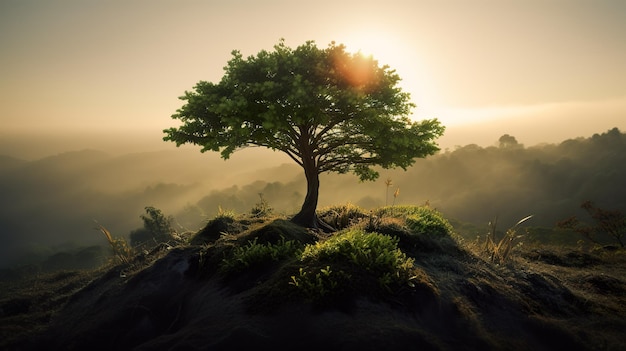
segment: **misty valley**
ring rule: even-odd
[[[0,264],[5,268],[32,264],[38,266],[55,254],[64,253],[57,263],[42,264],[50,269],[80,267],[102,264],[111,258],[106,243],[95,229],[97,224],[103,225],[115,235],[128,238],[131,231],[141,227],[145,207],[154,207],[171,217],[178,232],[196,231],[222,210],[245,214],[262,199],[278,212],[288,215],[296,213],[307,190],[301,168],[286,158],[271,152],[257,149],[245,150],[225,161],[212,154],[200,154],[195,149],[136,153],[113,156],[97,150],[72,151],[28,162],[7,155],[0,157],[0,182],[1,194],[0,233],[3,243]],[[580,206],[583,201],[593,201],[598,207],[624,211],[626,195],[623,181],[626,177],[626,137],[617,128],[585,138],[566,140],[558,144],[543,144],[526,147],[510,136],[510,142],[495,140],[492,148],[467,145],[416,161],[408,170],[380,170],[382,178],[373,182],[361,182],[353,175],[322,175],[320,191],[320,208],[350,203],[366,210],[393,205],[429,205],[439,210],[456,226],[455,230],[468,241],[488,232],[488,223],[496,219],[503,229],[528,215],[533,215],[525,240],[540,243],[575,245],[581,238],[577,233],[553,230],[557,222],[573,215],[585,216]],[[609,245],[611,238],[601,238]]]

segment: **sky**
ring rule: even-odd
[[[159,143],[164,129],[177,124],[170,117],[183,103],[177,98],[201,80],[218,82],[234,48],[249,56],[275,45],[282,37],[291,48],[313,39],[321,48],[333,41],[344,44],[351,50],[373,55],[379,62],[397,70],[402,88],[410,93],[416,106],[412,119],[438,118],[449,129],[440,142],[445,146],[492,142],[505,133],[515,135],[522,144],[556,141],[603,132],[612,127],[626,129],[626,0],[476,0],[298,1],[276,0],[255,1],[237,0],[188,1],[140,0],[0,0],[0,138],[27,134],[102,133],[143,133]]]

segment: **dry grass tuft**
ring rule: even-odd
[[[100,231],[106,238],[112,249],[115,256],[121,262],[125,264],[129,264],[132,259],[133,255],[133,251],[130,247],[125,239],[121,238],[114,238],[109,231],[105,227],[101,225],[96,222],[97,226],[96,229]]]

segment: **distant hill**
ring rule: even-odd
[[[169,213],[178,213],[188,205],[193,205],[213,189],[221,189],[239,183],[247,184],[264,178],[263,174],[253,171],[273,166],[280,167],[280,159],[270,153],[269,157],[257,157],[258,149],[236,155],[227,163],[216,154],[202,154],[194,150],[174,150],[131,153],[116,156],[97,150],[82,150],[62,153],[31,161],[20,160],[9,156],[0,157],[0,237],[3,243],[0,249],[0,266],[31,260],[35,257],[80,246],[102,243],[102,239],[93,228],[95,219],[117,235],[125,235],[141,225],[140,215],[144,213],[144,206],[155,206]],[[197,216],[189,226],[196,229],[205,218]]]
[[[16,158],[9,156],[4,155],[0,155],[0,172],[4,172],[11,169],[19,167],[25,163],[27,161]]]
[[[321,175],[320,206],[350,202],[365,208],[396,204],[422,204],[427,202],[441,210],[451,218],[480,225],[486,229],[488,223],[497,217],[502,226],[510,226],[527,215],[534,214],[531,226],[553,227],[558,220],[581,212],[580,205],[583,201],[589,200],[604,208],[626,211],[626,189],[623,185],[626,178],[626,136],[616,128],[600,134],[595,134],[588,138],[569,139],[557,144],[543,144],[527,147],[520,143],[507,144],[485,147],[472,144],[446,151],[425,159],[418,159],[415,164],[406,171],[380,169],[380,179],[374,182],[360,182],[353,175]],[[214,190],[198,203],[207,213],[215,213],[217,204],[238,211],[246,211],[261,191],[269,202],[280,209],[290,211],[300,205],[304,190],[304,180],[297,166],[293,165],[293,172],[288,167],[281,170],[281,176],[290,171],[294,178],[291,182],[267,183],[261,182],[253,186],[240,185],[223,190]],[[384,183],[387,178],[393,180],[389,190]],[[394,199],[393,194],[399,187],[399,195]]]
[[[30,161],[0,156],[0,235],[3,245],[0,249],[0,267],[67,249],[104,243],[93,227],[95,219],[117,235],[126,235],[141,225],[140,217],[146,206],[153,206],[176,218],[176,222],[188,229],[197,229],[208,218],[214,217],[220,208],[241,213],[247,212],[263,197],[277,212],[296,213],[303,201],[306,185],[301,169],[287,158],[263,149],[246,149],[235,154],[226,162],[216,153],[201,153],[192,148],[115,155],[95,150],[73,151]],[[393,204],[422,204],[428,202],[452,219],[474,224],[478,231],[466,235],[482,234],[495,216],[503,229],[530,214],[535,215],[529,225],[550,228],[559,220],[580,212],[580,202],[589,200],[604,208],[626,211],[626,136],[616,128],[589,137],[566,140],[557,144],[544,144],[527,147],[521,144],[499,145],[494,141],[492,146],[465,145],[416,162],[409,170],[380,170],[380,180],[362,183],[353,175],[322,174],[319,207],[350,202],[366,209]],[[389,177],[393,184],[388,190],[384,182]],[[400,195],[392,197],[398,187]]]

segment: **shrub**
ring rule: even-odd
[[[144,223],[143,228],[134,230],[130,233],[131,245],[134,247],[142,244],[146,244],[152,242],[155,244],[166,242],[172,239],[175,231],[172,227],[173,217],[164,215],[160,209],[149,206],[145,208],[146,214],[140,216]]]
[[[257,203],[255,205],[251,210],[251,216],[254,218],[266,217],[272,215],[274,211],[274,210],[264,198],[262,193],[259,193],[260,201]]]
[[[306,297],[315,301],[328,296],[335,296],[348,292],[363,292],[374,294],[381,291],[390,291],[399,286],[409,284],[412,278],[413,266],[413,259],[409,258],[397,247],[398,239],[378,233],[367,233],[359,229],[352,229],[337,234],[324,241],[311,245],[307,245],[302,253],[301,258],[306,266],[300,268],[298,274],[291,277],[291,284],[298,288]]]
[[[257,268],[266,267],[271,264],[291,257],[296,257],[301,251],[301,245],[295,241],[291,240],[287,241],[283,238],[276,244],[270,243],[261,244],[257,242],[257,237],[246,245],[236,247],[228,258],[223,259],[221,268],[223,272],[227,274],[240,272],[252,267]]]
[[[311,258],[322,260],[335,261],[335,260],[351,262],[356,265],[367,270],[394,270],[403,259],[403,254],[397,248],[397,239],[393,238],[389,236],[376,233],[366,233],[358,229],[354,229],[334,236],[325,241],[319,242],[313,245],[307,245],[302,254],[302,259],[305,260]]]
[[[576,216],[558,222],[557,226],[564,229],[570,229],[581,234],[587,240],[597,245],[601,245],[599,238],[602,234],[607,235],[623,248],[625,247],[624,237],[626,236],[626,215],[622,212],[618,210],[608,210],[597,207],[590,201],[584,201],[581,206],[593,220],[595,225],[590,225],[580,222]]]

